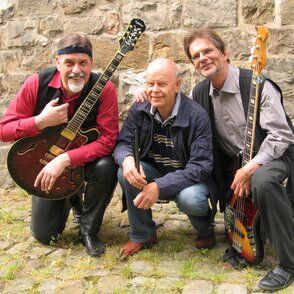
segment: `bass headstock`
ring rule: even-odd
[[[266,64],[266,41],[268,37],[268,29],[264,26],[256,26],[256,37],[254,46],[252,47],[251,54],[249,61],[250,61],[252,70],[255,75],[259,75]]]

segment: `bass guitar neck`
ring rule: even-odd
[[[260,234],[260,220],[258,211],[253,202],[251,197],[247,197],[233,193],[225,208],[225,224],[226,234],[233,248],[250,264],[257,264],[261,262],[263,258],[263,246]],[[237,156],[237,161],[235,165],[234,175],[238,169],[244,167],[253,157],[255,142],[256,126],[257,114],[259,107],[260,92],[259,87],[263,80],[263,76],[261,75],[261,71],[265,64],[266,59],[265,42],[268,36],[267,28],[260,26],[256,27],[257,35],[255,46],[253,48],[253,54],[251,60],[251,65],[253,72],[252,76],[247,119],[243,152]]]

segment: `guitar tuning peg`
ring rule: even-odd
[[[253,58],[252,54],[249,58],[249,63],[252,63],[253,59]]]
[[[250,53],[253,54],[254,54],[255,49],[254,45],[253,47],[251,47]]]

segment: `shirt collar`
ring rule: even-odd
[[[221,90],[217,90],[210,82],[210,89],[209,94],[213,96],[214,96],[218,95],[215,93],[224,92],[236,94],[239,90],[239,69],[236,67],[229,64],[228,68],[228,72],[227,77]]]
[[[58,89],[58,88],[62,88],[62,83],[61,81],[60,72],[57,70],[55,73],[48,86]]]
[[[151,105],[150,112],[152,116],[154,116],[155,119],[162,123],[164,123],[168,122],[171,118],[176,117],[179,111],[181,100],[181,96],[179,91],[177,94],[175,103],[173,107],[171,115],[163,122],[162,121],[162,120],[159,113],[156,108]]]
[[[62,97],[62,98],[65,103],[65,101],[68,102],[77,99],[80,95],[80,93],[78,93],[73,96],[69,98],[67,96],[64,90],[61,79],[60,73],[57,69],[56,71],[48,86],[53,87],[51,88],[61,89]]]

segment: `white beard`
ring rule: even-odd
[[[75,83],[70,81],[68,81],[68,85],[70,90],[74,93],[78,93],[79,92],[83,89],[84,85],[84,83],[83,82],[79,83]]]

